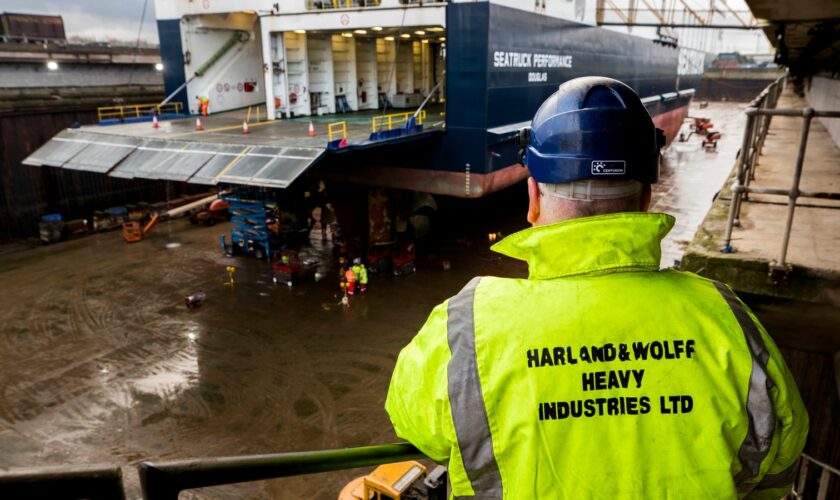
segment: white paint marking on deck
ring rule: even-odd
[[[226,156],[238,156],[238,153],[231,153],[222,151],[204,150],[190,150],[170,148],[157,148],[127,144],[94,141],[82,139],[60,138],[57,137],[52,140],[66,142],[70,142],[100,145],[129,148],[145,151],[168,152],[186,154],[202,154]],[[276,155],[260,153],[248,153],[246,156],[260,157],[277,159],[278,158],[298,160],[313,160],[317,158],[317,155],[312,157],[289,155]],[[262,146],[266,148],[272,146]],[[320,153],[320,149],[315,151]]]
[[[101,145],[117,147],[132,148],[137,148],[136,144],[131,144],[113,143],[107,142],[93,141],[81,139],[76,139],[60,138],[56,137],[56,138],[51,139],[56,141],[69,142],[81,143]]]

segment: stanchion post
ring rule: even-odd
[[[795,171],[789,195],[788,209],[785,229],[779,262],[778,266],[784,266],[785,264],[797,199],[800,193],[799,188],[803,167],[809,133],[810,125],[815,112],[812,108],[805,108],[803,111],[803,123]]]
[[[733,228],[736,223],[736,214],[739,209],[741,194],[741,189],[745,172],[746,159],[750,143],[755,114],[755,108],[749,108],[746,113],[747,115],[747,121],[742,142],[741,151],[738,159],[736,175],[731,190],[731,194],[730,207],[726,231],[724,246],[721,252],[728,253],[733,253],[734,249],[731,244]]]

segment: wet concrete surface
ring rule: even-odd
[[[690,136],[686,142],[675,140],[663,153],[660,182],[654,186],[651,210],[668,213],[676,216],[675,226],[663,241],[661,267],[675,267],[675,261],[679,261],[706,215],[716,194],[720,190],[731,171],[739,148],[746,119],[744,112],[746,105],[741,103],[713,102],[701,110],[695,102],[690,109],[690,116],[706,117],[711,118],[715,130],[722,134],[716,148],[706,149],[702,147],[702,138],[696,134]],[[681,129],[688,135],[688,124]]]
[[[788,208],[788,196],[753,194],[741,205],[740,225],[733,230],[731,244],[735,252],[721,255],[720,249],[724,246],[731,194],[727,189],[703,224],[702,236],[691,245],[691,253],[696,255],[697,260],[720,260],[726,267],[746,269],[758,262],[765,264],[781,259]],[[798,270],[805,270],[821,278],[821,287],[826,290],[818,300],[840,307],[840,220],[839,215],[840,201],[815,198],[798,198],[785,261]],[[749,186],[757,188],[791,189],[804,119],[800,116],[793,117],[777,116],[771,122],[761,155],[755,168],[755,177]],[[811,122],[799,188],[804,192],[819,193],[840,193],[840,171],[837,164],[840,151],[820,119]],[[782,93],[778,103],[778,108],[801,109],[807,106],[806,100],[788,89]],[[744,279],[740,286],[757,294],[762,291]],[[805,298],[792,293],[780,293],[798,299]]]
[[[0,254],[0,360],[0,467],[102,463],[124,464],[130,497],[140,497],[134,464],[138,461],[332,448],[392,442],[395,438],[383,406],[391,373],[398,351],[413,337],[433,307],[477,275],[525,276],[525,265],[489,252],[487,232],[502,231],[505,235],[524,226],[525,204],[511,203],[508,195],[503,213],[475,208],[451,217],[463,217],[461,237],[441,237],[419,257],[416,274],[399,278],[374,274],[368,294],[355,297],[349,310],[339,306],[337,281],[331,273],[319,283],[307,283],[291,288],[273,284],[267,264],[248,258],[224,258],[217,242],[228,226],[194,227],[182,219],[159,225],[148,240],[127,245],[118,233],[106,233],[53,246]],[[740,115],[735,105],[713,105],[704,114],[721,116],[725,134],[717,153],[703,152],[698,137],[667,151],[662,184],[655,189],[654,208],[677,214],[678,224],[665,246],[663,261],[668,266],[679,256],[732,165]],[[199,490],[181,498],[333,498],[357,470]],[[182,297],[203,290],[208,298],[200,309],[186,310]],[[226,285],[228,264],[237,266],[235,285]],[[451,271],[443,271],[443,260],[451,261]]]
[[[383,408],[389,378],[397,353],[410,340],[435,304],[457,291],[473,274],[513,274],[517,265],[491,256],[485,247],[440,243],[454,271],[443,273],[439,256],[428,256],[419,262],[419,273],[402,278],[374,276],[367,296],[355,298],[349,311],[338,307],[337,280],[328,279],[291,288],[273,285],[267,264],[249,258],[223,258],[217,240],[224,227],[195,228],[182,219],[160,226],[153,237],[129,246],[116,232],[2,257],[0,272],[4,296],[0,319],[0,438],[0,467],[107,462],[131,464],[141,460],[318,449],[391,442],[396,439]],[[333,498],[354,473],[350,472],[206,490],[208,498]],[[193,312],[183,307],[183,297],[202,289],[208,300]],[[235,286],[226,285],[225,265],[237,265]],[[124,470],[135,496],[138,492],[133,469]]]

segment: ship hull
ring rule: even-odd
[[[406,32],[396,41],[393,36],[365,35],[356,46],[368,62],[355,67],[370,74],[385,75],[402,66],[403,86],[387,86],[405,110],[395,115],[372,117],[372,113],[384,115],[395,111],[386,97],[375,111],[343,107],[349,114],[331,112],[329,97],[316,107],[327,117],[289,116],[279,120],[258,121],[246,132],[240,127],[249,112],[232,110],[203,117],[205,124],[192,120],[173,120],[156,129],[140,122],[65,131],[28,157],[25,164],[103,173],[116,177],[174,181],[210,185],[245,185],[284,189],[301,175],[468,198],[481,197],[520,182],[528,173],[519,164],[518,131],[529,123],[537,109],[562,83],[585,75],[617,78],[633,88],[669,141],[675,137],[685,117],[699,76],[692,74],[686,60],[683,50],[645,39],[488,2],[458,2],[435,6],[436,20],[446,35],[415,40]],[[254,68],[271,53],[297,57],[311,52],[313,63],[295,59],[286,64],[297,64],[294,76],[313,81],[300,87],[301,97],[331,95],[337,74],[355,86],[356,78],[347,77],[352,52],[345,36],[294,33],[295,50],[285,48],[287,31],[266,30],[262,52],[254,44],[255,38],[209,30],[195,31],[227,42],[212,57],[230,57],[214,76],[204,73],[219,106],[258,102],[259,79],[249,76],[250,92],[222,78],[240,68]],[[159,22],[165,85],[169,94],[183,101],[184,63],[181,24],[165,20]],[[442,85],[445,100],[425,107],[426,123],[407,119],[425,93]],[[380,60],[378,44],[394,57]],[[337,85],[346,99],[356,91]],[[242,51],[224,52],[240,42]],[[279,63],[274,74],[285,75]],[[263,17],[259,26],[272,25]],[[224,94],[240,96],[225,101]],[[331,136],[341,130],[341,140]]]
[[[514,142],[518,129],[527,125],[542,102],[564,82],[582,76],[606,76],[625,82],[637,92],[658,128],[664,130],[668,144],[677,135],[687,114],[698,76],[680,74],[680,49],[661,45],[650,40],[485,2],[473,3],[455,3],[447,5],[446,92],[446,131],[432,138],[418,138],[418,147],[382,147],[372,151],[333,155],[341,158],[341,163],[325,158],[325,164],[314,172],[334,180],[351,181],[361,179],[373,185],[470,198],[477,198],[510,186],[528,177],[527,171],[518,164],[518,148]]]
[[[392,165],[377,165],[375,159],[370,161],[357,164],[348,169],[346,164],[319,169],[314,173],[333,181],[358,183],[363,178],[365,183],[376,186],[425,192],[433,194],[466,198],[478,198],[509,187],[529,177],[528,170],[518,163],[509,164],[485,173],[460,172],[431,167],[425,168],[411,168]],[[689,107],[687,103],[652,116],[655,126],[664,130],[668,144],[675,138],[688,114]]]

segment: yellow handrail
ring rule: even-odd
[[[392,130],[396,127],[403,126],[408,121],[409,117],[413,116],[415,112],[406,112],[402,113],[398,113],[385,115],[380,115],[372,117],[371,130],[374,133],[380,131],[388,131]],[[426,117],[426,110],[421,110],[417,117],[417,125],[422,124]]]
[[[110,106],[98,107],[97,110],[99,121],[106,119],[114,119],[137,118],[149,115],[155,109],[159,115],[163,113],[180,113],[182,109],[182,102],[170,102],[163,104],[141,104]]]
[[[334,122],[328,124],[328,139],[330,143],[334,140],[333,136],[340,134],[343,139],[347,138],[346,124],[345,120],[340,122]]]

